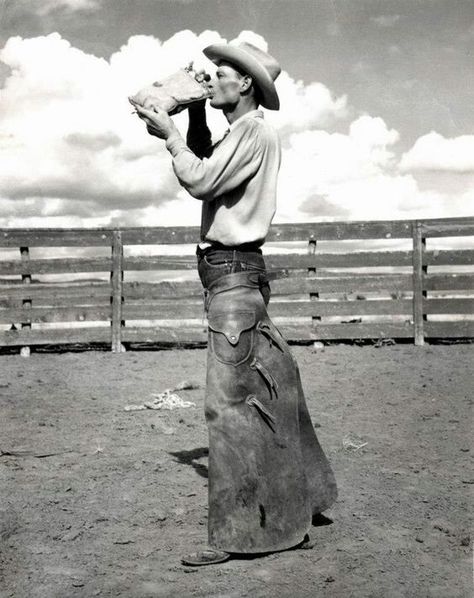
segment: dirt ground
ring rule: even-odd
[[[321,442],[333,464],[339,487],[339,498],[322,524],[311,529],[312,549],[290,551],[198,569],[181,566],[179,557],[205,545],[207,534],[207,433],[203,413],[205,350],[136,351],[118,355],[102,352],[0,356],[1,427],[0,432],[0,527],[1,549],[0,596],[20,598],[131,597],[204,597],[459,598],[472,596],[472,545],[469,516],[474,482],[472,424],[474,345],[462,344],[416,347],[409,345],[366,347],[339,345],[317,350],[311,347],[292,347],[300,366],[309,408]],[[152,394],[174,386],[184,380],[194,381],[200,388],[179,392],[182,399],[196,402],[196,407],[170,411],[124,412],[124,405],[150,400]]]

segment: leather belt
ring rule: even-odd
[[[260,272],[254,271],[243,271],[224,275],[212,283],[207,290],[210,293],[214,293],[240,286],[245,286],[253,288],[258,288],[266,284],[271,280],[288,277],[288,270],[275,270],[273,271]]]
[[[196,253],[198,256],[202,256],[211,251],[224,251],[246,253],[252,252],[261,254],[261,243],[255,242],[250,243],[246,243],[239,245],[233,246],[229,246],[216,242],[211,242],[213,243],[202,248],[201,244],[197,244]]]

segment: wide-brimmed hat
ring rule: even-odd
[[[276,59],[266,52],[247,42],[243,42],[237,45],[223,44],[214,44],[204,48],[203,53],[212,61],[217,64],[221,61],[226,61],[236,66],[241,70],[251,76],[261,93],[261,105],[271,110],[279,110],[280,104],[274,81],[281,72],[281,68]]]

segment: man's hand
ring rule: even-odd
[[[143,107],[138,104],[133,104],[139,117],[146,123],[149,134],[165,140],[169,138],[177,129],[167,112],[158,108],[147,108]]]

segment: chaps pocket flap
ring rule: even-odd
[[[225,335],[230,344],[234,346],[238,344],[242,332],[254,327],[256,322],[256,314],[252,311],[237,311],[230,313],[217,313],[209,314],[208,319],[209,326],[212,331],[221,333]]]

